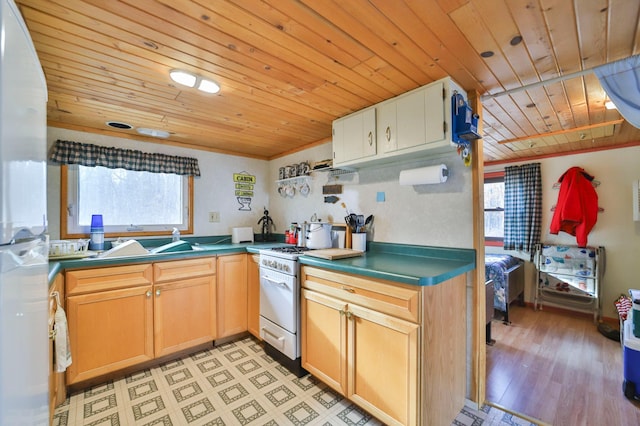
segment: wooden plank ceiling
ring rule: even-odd
[[[639,53],[639,1],[609,0],[298,0],[18,0],[44,69],[49,90],[48,115],[49,125],[232,154],[271,159],[330,139],[332,120],[448,75],[465,87],[484,96],[587,69]],[[608,148],[640,141],[640,131],[626,122],[604,125],[621,118],[617,110],[605,110],[606,95],[592,72],[583,76],[483,101],[485,161],[516,160],[535,156],[602,147]],[[174,84],[167,75],[171,69],[184,69],[219,82],[223,90],[214,96]],[[136,127],[168,131],[170,138],[158,139],[137,135]],[[114,130],[104,124],[110,120],[132,124],[133,130]]]

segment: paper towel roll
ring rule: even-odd
[[[443,183],[447,181],[448,174],[448,170],[445,164],[435,165],[416,169],[404,170],[400,172],[399,181],[400,185],[410,185],[433,184]]]

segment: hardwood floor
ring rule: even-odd
[[[511,306],[510,311],[511,325],[504,325],[498,318],[492,321],[492,338],[496,341],[494,346],[487,346],[487,400],[506,408],[556,426],[569,425],[640,425],[640,403],[627,400],[622,392],[623,371],[622,348],[620,343],[609,339],[599,333],[591,318],[549,311],[534,311],[532,307]]]

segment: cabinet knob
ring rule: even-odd
[[[151,291],[147,291],[146,294],[147,297],[151,297],[152,293]]]
[[[390,140],[391,133],[390,126],[387,126],[386,130],[385,132],[387,141],[389,142]]]
[[[373,135],[371,131],[368,134],[368,138],[369,146],[372,146],[373,144]]]
[[[157,289],[155,292],[156,296],[160,296],[161,292],[160,289]]]

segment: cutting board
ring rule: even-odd
[[[305,255],[317,257],[326,259],[331,260],[353,257],[362,256],[363,252],[355,250],[343,248],[332,248],[330,249],[322,249],[310,250],[304,253]]]

